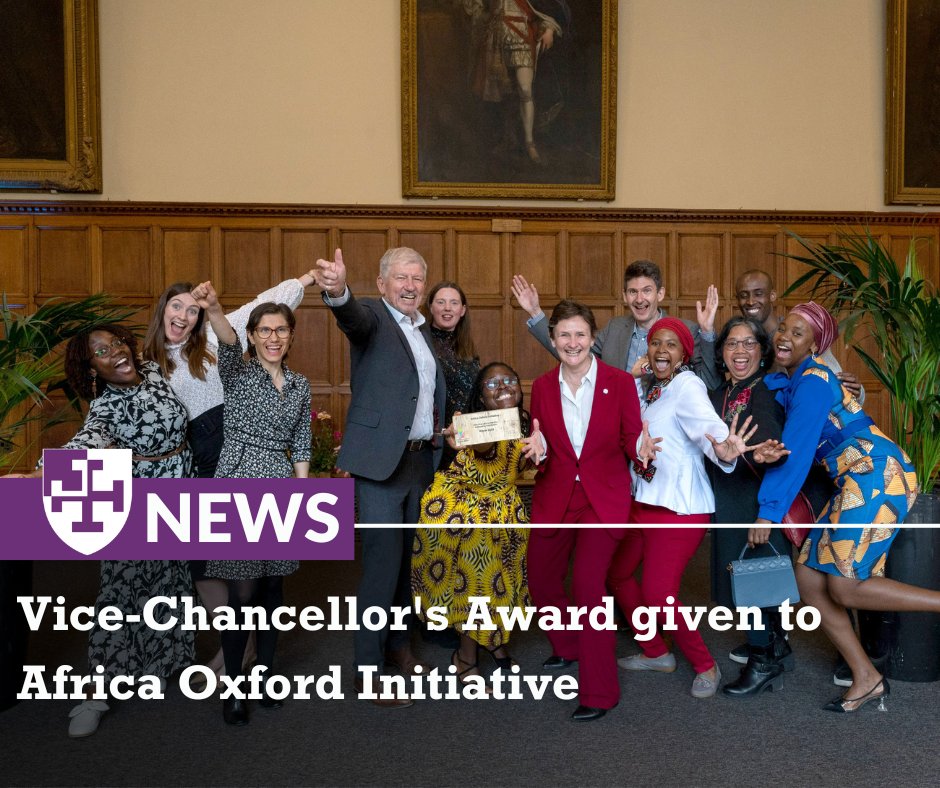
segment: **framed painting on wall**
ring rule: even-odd
[[[940,5],[934,0],[890,0],[888,7],[886,82],[886,170],[885,201],[889,204],[940,204],[940,59]]]
[[[403,193],[404,197],[524,198],[612,200],[615,195],[617,0],[401,0],[402,128]]]
[[[102,188],[100,143],[97,0],[0,0],[0,114],[0,189],[18,191],[100,192]]]

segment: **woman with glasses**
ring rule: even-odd
[[[412,591],[424,611],[432,604],[445,607],[449,626],[457,628],[461,643],[450,659],[461,681],[480,674],[477,655],[479,645],[489,651],[498,667],[508,670],[513,663],[507,649],[510,631],[500,625],[495,607],[523,607],[529,603],[525,564],[528,528],[475,528],[482,524],[526,524],[530,520],[515,483],[519,472],[527,466],[521,440],[507,440],[469,446],[460,450],[448,469],[436,473],[432,484],[422,499],[420,525],[416,533],[411,572]],[[529,415],[523,408],[523,395],[517,373],[505,363],[495,362],[484,367],[475,379],[467,408],[473,412],[519,408],[523,437],[529,433]],[[461,631],[470,611],[470,597],[489,597],[488,607],[497,629]]]
[[[311,432],[310,421],[311,394],[307,379],[284,365],[293,339],[296,318],[287,305],[264,302],[253,309],[247,321],[248,358],[244,358],[238,336],[224,314],[211,283],[206,281],[191,291],[199,307],[204,308],[219,342],[218,369],[225,393],[224,441],[216,472],[216,478],[307,478],[309,470]],[[230,606],[237,609],[247,605],[261,605],[270,613],[283,603],[283,577],[299,569],[298,561],[209,561],[205,569],[208,576],[228,580]],[[242,673],[242,659],[249,632],[241,630],[222,632],[222,644],[226,673],[233,677]],[[271,670],[277,641],[277,629],[257,631],[257,664]],[[225,699],[222,716],[229,725],[244,725],[249,721],[245,700]],[[266,695],[259,703],[264,708],[277,708],[282,704]]]
[[[185,408],[189,419],[188,438],[194,461],[193,475],[204,478],[214,477],[223,439],[223,389],[217,365],[218,339],[205,319],[205,312],[197,304],[192,294],[193,283],[177,282],[166,288],[157,301],[143,344],[143,357],[158,364],[173,390]],[[245,326],[251,311],[261,302],[285,303],[293,309],[302,301],[305,289],[316,281],[311,270],[294,279],[288,279],[263,292],[250,302],[228,313],[226,317],[238,335],[242,346],[246,346]],[[205,575],[205,560],[190,561],[190,569],[198,593],[207,609],[213,612],[228,601],[228,589],[224,582]],[[218,674],[223,667],[221,649],[207,664]],[[248,665],[254,658],[255,648],[253,638],[249,642],[244,662]]]
[[[132,453],[132,474],[134,478],[178,478],[190,475],[191,455],[186,440],[187,414],[155,363],[140,360],[134,335],[121,324],[105,324],[78,334],[68,342],[65,353],[65,373],[71,387],[90,404],[82,429],[62,448],[73,449],[129,449]],[[142,623],[126,622],[113,632],[96,625],[89,632],[89,665],[92,673],[100,664],[106,681],[121,675],[138,677],[152,675],[164,680],[193,661],[194,633],[177,627],[167,631],[156,631]],[[99,612],[110,605],[128,614],[139,614],[141,601],[156,596],[187,596],[192,590],[187,561],[101,561],[95,621]],[[77,738],[93,735],[109,706],[106,701],[87,699],[70,711],[69,737]],[[26,476],[42,476],[42,468]],[[158,618],[163,615],[159,607],[155,612]]]
[[[727,373],[727,380],[708,394],[714,409],[728,426],[736,415],[740,423],[750,416],[758,424],[753,440],[781,439],[785,416],[784,411],[764,382],[764,377],[773,362],[773,348],[763,325],[750,317],[735,316],[726,323],[716,341],[716,364],[719,370]],[[737,678],[722,688],[723,695],[734,698],[750,696],[782,687],[784,670],[792,670],[794,660],[781,626],[779,611],[775,608],[762,611],[763,629],[747,630],[747,643],[731,652],[731,660],[745,664]],[[715,500],[714,523],[753,523],[758,513],[758,494],[767,464],[754,463],[750,453],[744,453],[730,473],[721,472],[712,462],[707,465]],[[712,596],[717,604],[733,607],[730,578],[727,568],[730,562],[737,559],[749,539],[749,528],[713,528],[712,533]],[[774,529],[769,536],[771,544],[780,554],[789,555],[792,548],[781,529]],[[764,547],[747,556],[774,555],[770,547]]]

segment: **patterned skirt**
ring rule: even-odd
[[[109,631],[96,626],[89,632],[89,662],[92,669],[99,664],[103,666],[105,677],[154,675],[164,678],[191,664],[194,658],[194,631],[183,631],[181,625],[166,631],[156,631],[141,621],[137,623],[125,622],[119,630]],[[114,606],[126,613],[141,614],[146,603],[154,596],[183,596],[193,593],[187,561],[102,561],[100,585],[95,607],[97,613],[107,606]],[[156,620],[160,621],[170,612],[162,605],[153,610]]]
[[[497,607],[523,607],[530,604],[527,580],[526,555],[529,532],[527,528],[472,528],[417,528],[411,567],[411,584],[413,595],[420,600],[422,612],[432,605],[446,608],[448,624],[458,629],[467,621],[471,608],[470,597],[485,597],[489,599],[487,606],[496,630],[470,630],[465,634],[492,651],[507,643],[510,636],[496,611]]]
[[[860,580],[884,576],[888,551],[898,532],[898,528],[813,528],[802,547],[798,559],[799,563],[826,573]]]

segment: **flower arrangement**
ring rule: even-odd
[[[334,428],[332,416],[328,411],[312,410],[311,415],[311,448],[310,473],[331,473],[335,471],[336,461],[342,439],[342,433]]]

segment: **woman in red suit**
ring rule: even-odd
[[[549,332],[562,364],[533,383],[531,406],[533,433],[527,440],[527,455],[540,464],[533,496],[532,523],[583,524],[624,524],[628,520],[631,504],[629,463],[633,458],[645,464],[656,448],[642,426],[637,391],[632,377],[595,359],[591,351],[597,327],[591,309],[567,299],[556,306],[549,321]],[[571,603],[563,587],[571,556],[574,551],[573,604],[590,608],[602,605],[608,568],[625,528],[562,528],[532,530],[528,549],[529,583],[532,599],[538,607],[556,607],[564,612]],[[583,631],[549,631],[553,652],[543,666],[552,671],[579,662],[579,705],[571,719],[582,722],[600,718],[620,700],[615,654],[615,630],[593,630],[586,622]]]

